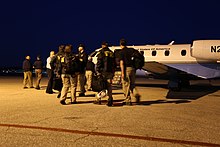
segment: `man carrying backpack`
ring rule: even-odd
[[[97,70],[98,74],[101,74],[107,82],[108,99],[108,101],[107,106],[111,106],[113,105],[112,88],[112,80],[114,75],[115,69],[115,61],[114,54],[108,47],[107,41],[102,43],[102,48],[99,52],[97,56],[98,57],[97,59],[96,72]]]
[[[126,40],[122,39],[120,41],[120,46],[122,50],[121,51],[120,60],[120,64],[122,80],[122,84],[125,97],[125,101],[126,105],[132,105],[131,101],[131,97],[130,93],[132,93],[132,97],[133,96],[136,98],[136,102],[139,103],[140,101],[140,96],[135,88],[135,78],[136,70],[134,66],[133,55],[135,53],[135,49],[131,48],[127,48],[126,44]]]
[[[67,94],[70,87],[71,90],[71,103],[76,103],[76,93],[77,81],[77,77],[75,73],[76,70],[78,65],[77,64],[77,60],[75,55],[73,55],[72,50],[72,45],[66,45],[64,51],[64,56],[62,57],[60,61],[61,63],[61,76],[63,84],[62,90],[61,92],[60,103],[63,105],[67,104],[66,103],[65,101],[67,97]]]

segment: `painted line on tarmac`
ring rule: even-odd
[[[220,147],[220,144],[207,143],[203,142],[191,141],[180,140],[172,139],[160,138],[154,137],[138,136],[132,135],[118,134],[112,133],[96,132],[86,131],[74,130],[58,128],[43,127],[35,126],[22,125],[14,124],[0,124],[0,127],[9,127],[18,128],[31,129],[42,130],[58,132],[63,132],[77,134],[83,134],[97,136],[103,136],[121,138],[134,139],[150,141],[163,142],[173,143],[178,144],[197,145],[201,146],[216,147]]]

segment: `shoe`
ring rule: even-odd
[[[60,98],[61,97],[61,93],[60,92],[57,96],[57,98]]]
[[[102,100],[98,99],[94,101],[93,104],[97,104],[101,105],[101,101]]]
[[[73,101],[73,102],[70,103],[72,104],[77,104],[77,101]]]
[[[132,104],[131,100],[131,96],[128,96],[122,103],[125,105],[131,106]]]
[[[34,89],[39,90],[40,90],[40,87],[37,87]]]
[[[30,88],[34,88],[32,85]]]
[[[107,104],[105,105],[109,106],[113,106],[113,99],[111,98],[109,98]]]
[[[136,100],[136,103],[139,104],[140,104],[140,96],[141,98],[140,94],[136,94],[135,96]]]
[[[53,92],[45,92],[48,94],[53,94],[55,92],[51,91]]]
[[[125,100],[121,103],[124,105],[131,106],[132,104],[132,102],[127,100]]]
[[[127,101],[126,104],[128,106],[132,106],[132,102],[131,101]]]
[[[79,93],[79,97],[82,97],[86,95],[83,93]]]
[[[24,86],[26,87],[23,87],[23,89],[27,89],[29,87]]]
[[[65,100],[61,100],[60,102],[62,105],[66,105]]]
[[[107,90],[104,90],[100,91],[97,95],[98,98],[100,99],[105,97],[106,95],[107,97],[108,91]]]

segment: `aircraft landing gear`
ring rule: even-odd
[[[180,91],[181,89],[181,85],[179,80],[175,79],[176,80],[173,79],[171,80],[169,80],[168,85],[168,89],[172,91]]]
[[[187,77],[185,77],[180,79],[176,78],[173,78],[169,80],[168,84],[168,88],[172,91],[179,91],[183,88],[186,88],[190,86],[190,82]]]

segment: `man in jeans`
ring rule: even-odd
[[[122,80],[123,89],[125,97],[125,101],[126,105],[132,105],[130,92],[136,99],[136,103],[138,103],[139,105],[140,99],[140,95],[138,93],[136,88],[135,87],[135,77],[136,71],[133,65],[132,56],[133,52],[134,54],[134,49],[132,48],[127,48],[126,44],[126,40],[122,39],[120,41],[120,46],[122,50],[121,49],[120,60],[120,64]]]

